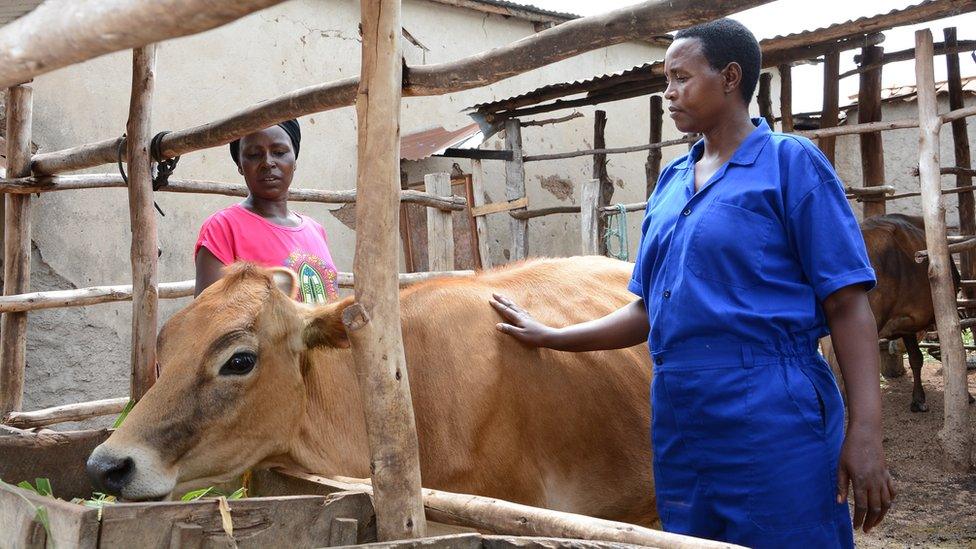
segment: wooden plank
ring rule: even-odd
[[[138,47],[172,38],[194,34],[226,24],[255,11],[280,3],[282,0],[244,0],[216,3],[206,0],[158,0],[151,2],[132,0],[77,0],[66,3],[43,3],[30,13],[4,26],[0,32],[0,87],[7,87],[28,81],[42,74],[109,53]]]
[[[358,523],[372,519],[372,509],[365,494],[345,492],[326,496],[308,495],[261,497],[229,501],[234,540],[229,539],[223,528],[217,501],[213,499],[190,502],[169,502],[125,503],[105,506],[102,511],[99,547],[169,547],[173,542],[174,530],[178,537],[199,538],[202,547],[237,547],[241,549],[273,547],[317,547],[329,540],[335,518],[351,519]]]
[[[951,127],[954,149],[954,167],[961,168],[956,173],[956,189],[972,188],[973,183],[972,178],[973,174],[968,132],[966,119],[952,121]],[[949,93],[949,110],[956,110],[965,107],[962,87],[959,57],[957,53],[946,54],[947,78]],[[964,234],[976,234],[976,201],[972,189],[958,193],[959,231]],[[969,250],[960,255],[960,271],[963,278],[970,279],[976,277],[976,252]],[[958,44],[956,28],[944,28],[945,49],[955,49]],[[976,288],[962,288],[965,297],[976,300]],[[940,168],[940,174],[945,172]]]
[[[771,87],[772,74],[768,72],[764,72],[760,74],[757,100],[760,116],[766,119],[767,123],[771,130],[775,131],[775,118],[772,110]]]
[[[492,268],[492,262],[489,244],[490,244],[487,219],[482,216],[475,215],[475,211],[479,208],[485,205],[484,171],[480,160],[473,160],[471,164],[472,188],[472,197],[470,214],[475,218],[477,238],[478,242],[478,252],[480,260],[480,267],[485,270]]]
[[[882,82],[881,65],[875,69],[863,72],[860,76],[860,83],[858,95],[858,123],[880,122],[882,118]],[[884,154],[882,136],[880,132],[860,134],[860,142],[862,177],[863,185],[867,187],[883,185],[885,180]],[[885,200],[863,201],[863,214],[864,218],[886,214]],[[884,50],[877,45],[862,49],[862,56],[865,62],[870,64],[882,59]]]
[[[941,127],[935,89],[932,35],[928,29],[915,32],[917,57],[916,64],[917,99],[920,127],[919,150],[919,165],[923,212],[925,220],[926,243],[929,254],[929,276],[942,354],[945,388],[945,423],[938,436],[942,445],[945,466],[950,470],[969,471],[972,459],[972,428],[969,421],[969,411],[965,353],[962,347],[960,323],[956,308],[956,299],[949,266],[951,260],[946,239],[945,211],[942,205],[939,168],[940,163],[939,136]]]
[[[346,518],[333,518],[331,528],[329,539],[329,546],[355,545],[358,540],[358,520]]]
[[[131,95],[126,133],[126,143],[129,175],[128,196],[131,235],[130,254],[133,292],[132,297],[132,312],[130,397],[137,400],[145,394],[155,381],[157,319],[158,315],[158,238],[149,147],[152,136],[152,100],[154,95],[156,50],[155,44],[133,50]]]
[[[454,235],[453,220],[451,212],[443,212],[432,209],[427,209],[428,257],[428,268],[432,271],[445,271],[454,269]],[[450,173],[435,173],[425,175],[425,190],[432,195],[448,196],[452,193]]]
[[[793,115],[792,110],[792,80],[791,65],[787,64],[782,64],[777,67],[780,75],[780,101],[781,123],[781,131],[784,133],[789,133],[794,131]]]
[[[65,431],[46,431],[39,433],[9,428],[3,429],[13,434],[0,434],[0,478],[9,483],[15,483],[25,480],[33,481],[36,477],[46,477],[50,479],[56,494],[59,498],[89,497],[93,491],[85,472],[85,463],[92,450],[107,439],[110,433],[108,430]]]
[[[839,119],[839,52],[833,52],[825,55],[824,59],[823,94],[823,104],[820,129],[825,129],[837,126]],[[835,138],[830,136],[824,136],[818,138],[818,146],[830,162],[834,165],[835,145]]]
[[[476,218],[491,214],[514,210],[523,209],[528,206],[528,199],[524,197],[519,199],[502,202],[488,204],[472,209],[472,215],[476,217]]]
[[[25,293],[29,290],[30,282],[31,238],[31,200],[29,195],[5,195],[3,242],[4,262],[3,269],[3,295],[7,296]],[[22,404],[26,358],[27,313],[7,313],[0,320],[0,415],[21,409]],[[6,102],[7,174],[16,177],[29,175],[31,158],[32,112],[32,89],[27,86],[15,86],[7,90]]]
[[[52,176],[41,176],[0,179],[0,192],[6,193],[29,194],[68,190],[99,188],[124,188],[128,186],[119,174],[86,174],[82,175]],[[196,193],[243,197],[249,194],[246,185],[222,182],[178,179],[170,179],[167,185],[161,188],[156,192]],[[356,190],[290,189],[288,197],[289,201],[335,204],[351,204],[356,202]],[[400,191],[401,202],[416,204],[443,210],[462,211],[466,206],[465,198],[459,196],[435,197],[421,191],[408,189]]]
[[[532,219],[534,218],[557,214],[581,213],[581,206],[556,206],[558,207],[543,208],[536,210],[531,210],[512,212],[509,215],[518,219]]]
[[[526,198],[525,187],[525,177],[520,123],[518,119],[510,119],[505,122],[505,134],[506,148],[513,152],[513,160],[506,162],[505,178],[506,198],[511,202]],[[510,228],[512,241],[508,259],[513,262],[526,258],[528,253],[528,221],[510,218]]]
[[[78,421],[106,415],[111,415],[120,413],[129,401],[128,397],[107,399],[79,403],[74,403],[45,409],[26,412],[9,412],[3,418],[2,423],[14,427],[24,429],[40,427],[60,423]]]
[[[40,496],[35,493],[12,486],[0,484],[0,542],[5,547],[66,547],[84,549],[95,549],[98,538],[99,525],[96,509],[76,505],[50,497]],[[43,508],[47,515],[50,525],[50,537],[35,519],[38,508]]]
[[[482,545],[481,534],[456,534],[444,536],[430,537],[408,540],[369,543],[355,546],[360,549],[481,549]]]
[[[663,114],[663,98],[659,95],[652,95],[649,100],[650,102],[650,113],[649,144],[656,144],[662,142]],[[660,174],[662,157],[662,153],[660,148],[649,149],[647,159],[645,164],[646,180],[646,198],[649,198],[653,192]]]
[[[598,219],[599,195],[600,184],[599,180],[589,180],[583,183],[581,191],[581,255],[595,255],[599,253],[599,244],[600,240],[597,219]]]
[[[361,0],[362,76],[356,100],[358,127],[357,209],[357,231],[354,271],[356,279],[355,303],[344,311],[343,321],[351,344],[363,406],[370,453],[370,469],[377,487],[376,508],[378,540],[424,537],[426,529],[422,500],[417,436],[400,326],[400,304],[397,278],[390,274],[398,272],[399,244],[397,236],[400,182],[400,123],[402,71],[400,0]]]
[[[404,94],[411,96],[439,95],[485,86],[515,75],[593,50],[628,41],[658,35],[767,3],[772,0],[718,0],[703,8],[698,0],[676,0],[665,2],[654,0],[565,23],[522,39],[514,43],[450,62],[410,68],[404,81]],[[161,153],[167,158],[206,148],[220,146],[241,137],[288,119],[350,105],[355,102],[360,79],[353,77],[318,85],[306,87],[250,107],[217,121],[167,134],[160,142]],[[116,162],[116,140],[112,139],[76,148],[37,155],[33,164],[34,174],[53,174]],[[134,0],[113,0],[134,5],[142,5]],[[134,22],[125,20],[122,30]],[[46,36],[51,29],[47,29],[40,36]],[[178,0],[167,0],[162,6]],[[0,32],[0,44],[5,42]]]

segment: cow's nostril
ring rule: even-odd
[[[135,463],[130,457],[120,458],[109,456],[97,456],[93,455],[89,459],[86,467],[89,478],[95,487],[107,493],[119,496],[122,490],[130,480],[135,470]]]

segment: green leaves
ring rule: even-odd
[[[208,496],[212,498],[224,497],[228,500],[233,500],[242,499],[247,497],[247,489],[242,486],[230,494],[226,494],[212,486],[210,487],[204,488],[188,492],[181,497],[180,500],[185,502],[190,501],[195,501],[204,498]]]
[[[112,429],[116,429],[120,427],[123,422],[134,406],[135,404],[135,399],[129,399],[129,400],[124,408],[113,424]]]

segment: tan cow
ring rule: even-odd
[[[489,496],[542,507],[643,524],[655,521],[649,430],[649,386],[652,369],[645,346],[610,352],[570,353],[526,348],[494,328],[500,318],[488,304],[492,291],[507,294],[548,324],[565,325],[605,315],[636,298],[625,289],[632,266],[606,257],[535,260],[465,278],[435,280],[401,291],[402,327],[418,433],[424,487]],[[159,335],[158,354],[162,375],[121,426],[88,460],[89,474],[98,485],[127,499],[158,498],[231,479],[252,467],[286,466],[326,475],[369,476],[367,439],[352,357],[341,322],[341,312],[352,300],[313,308],[291,300],[296,278],[286,269],[268,270],[241,264],[168,321]]]

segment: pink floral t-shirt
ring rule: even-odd
[[[288,267],[298,275],[299,281],[298,300],[308,303],[324,303],[338,299],[337,286],[337,272],[330,254],[324,228],[313,220],[300,214],[301,222],[297,227],[278,226],[238,204],[214,213],[203,223],[194,250],[194,258],[201,247],[206,247],[218,260],[227,265],[239,260],[252,262],[265,267],[280,266]]]

